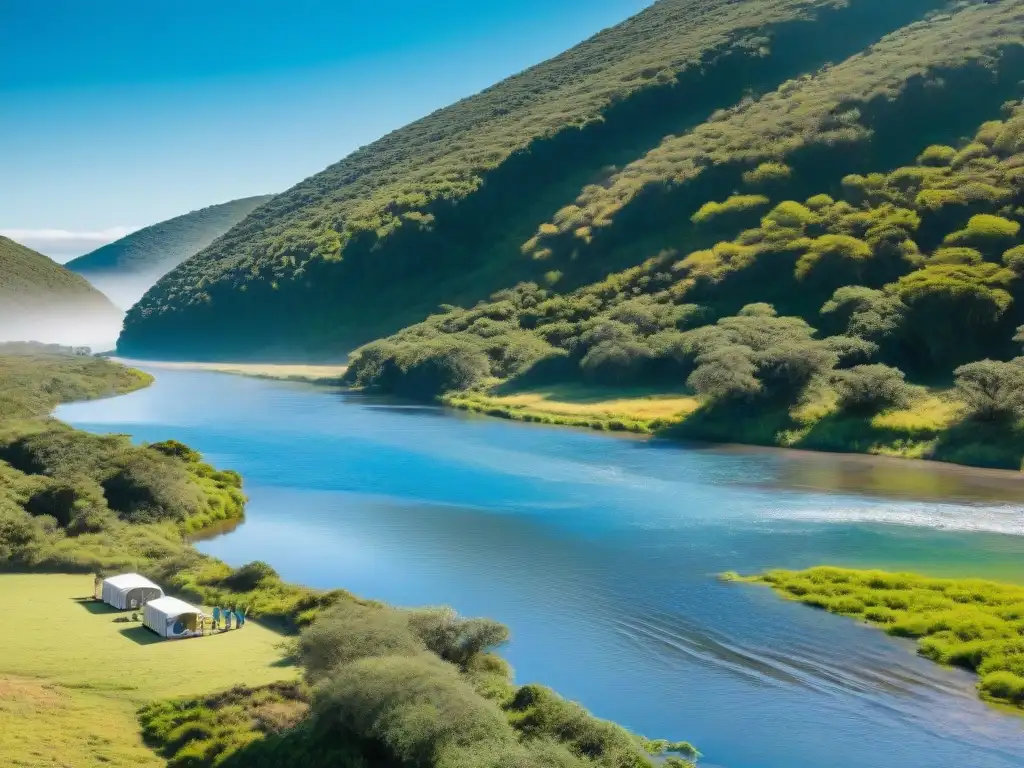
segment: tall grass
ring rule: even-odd
[[[919,654],[938,663],[966,668],[979,674],[978,691],[983,699],[1024,709],[1024,587],[982,580],[933,578],[914,574],[826,567],[818,567],[803,571],[776,570],[748,578],[726,573],[728,579],[768,585],[786,598],[834,613],[857,618],[884,629],[890,635],[917,639]]]

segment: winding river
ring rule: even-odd
[[[777,599],[767,589],[719,583],[716,573],[831,563],[1024,580],[1024,484],[1015,477],[916,464],[772,451],[701,448],[457,415],[434,408],[396,406],[311,386],[199,371],[154,369],[156,385],[126,397],[60,407],[56,416],[86,430],[126,432],[141,440],[177,438],[204,452],[213,463],[243,472],[250,501],[246,523],[199,546],[234,565],[258,559],[271,563],[285,578],[319,587],[337,587],[402,605],[449,604],[466,614],[489,615],[510,625],[514,637],[506,651],[520,682],[541,681],[605,717],[651,736],[690,739],[706,753],[701,765],[731,768],[1004,768],[1024,766],[1024,718],[999,713],[976,699],[972,675],[939,667],[914,655],[912,646],[863,625]]]

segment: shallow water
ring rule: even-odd
[[[285,578],[319,587],[339,587],[402,605],[449,604],[466,614],[489,615],[510,625],[514,637],[506,652],[521,682],[540,681],[607,717],[654,737],[692,740],[706,754],[701,765],[734,768],[908,768],[944,765],[995,768],[1024,765],[1024,718],[1000,714],[976,699],[972,675],[939,667],[913,655],[913,645],[854,622],[780,600],[764,588],[719,583],[715,573],[831,563],[993,577],[1024,582],[1024,488],[1017,478],[917,464],[781,452],[692,447],[458,415],[431,408],[395,406],[313,387],[205,372],[155,369],[156,385],[123,398],[63,406],[56,415],[81,428],[129,433],[141,440],[178,438],[203,451],[212,462],[242,471],[251,501],[244,525],[198,546],[236,565],[256,559],[269,561]]]

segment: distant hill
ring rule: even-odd
[[[960,145],[984,121],[998,119],[1004,102],[1020,98],[1024,67],[1024,0],[661,0],[644,11],[553,59],[383,137],[263,205],[211,245],[163,277],[127,316],[119,347],[124,353],[188,358],[267,357],[299,352],[333,358],[364,342],[423,320],[441,305],[468,305],[525,281],[562,295],[671,251],[684,256],[716,242],[712,229],[697,226],[690,218],[707,201],[723,201],[740,189],[795,198],[820,193],[839,197],[846,175],[882,172],[908,164],[928,144]]]
[[[213,242],[260,205],[271,199],[270,195],[245,198],[200,209],[141,229],[69,262],[67,268],[87,278],[119,304],[126,309],[137,301],[153,283],[169,271]]]
[[[108,344],[116,338],[120,328],[122,313],[85,279],[39,253],[5,237],[0,236],[0,341],[33,341],[79,345]]]

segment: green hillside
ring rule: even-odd
[[[75,344],[86,344],[98,341],[112,342],[117,336],[121,315],[107,298],[82,277],[70,271],[43,255],[0,235],[0,340],[29,340]]]
[[[601,188],[621,190],[624,173],[637,192],[696,187],[672,164],[659,164],[653,174],[631,175],[632,164],[670,152],[674,138],[691,140],[703,148],[691,164],[720,163],[692,195],[728,192],[733,161],[750,164],[754,155],[722,159],[731,146],[786,155],[806,144],[834,150],[840,134],[851,142],[829,162],[865,167],[872,151],[850,152],[857,140],[902,124],[910,113],[937,117],[936,131],[947,141],[957,138],[966,112],[995,113],[1016,80],[988,75],[1018,61],[999,52],[1020,41],[1019,2],[948,4],[942,0],[749,0],[662,0],[642,13],[551,60],[372,143],[265,204],[214,244],[166,276],[128,317],[120,345],[124,352],[193,357],[280,356],[282,352],[333,357],[368,339],[423,318],[439,304],[472,302],[518,282],[561,271],[560,290],[643,260],[681,239],[679,205],[662,206],[659,194],[613,213],[625,226],[617,243],[595,237],[586,259],[537,240],[573,220],[564,209]],[[818,103],[787,102],[792,109],[769,126],[747,119],[753,104],[775,103],[800,88],[814,88]],[[948,89],[925,87],[922,74],[945,67],[963,73],[964,81],[949,80]],[[823,66],[859,54],[891,33],[897,36],[834,77]],[[962,90],[969,109],[948,107],[952,88]],[[940,44],[951,33],[963,42],[954,48]],[[773,135],[758,143],[755,133],[771,128]]]
[[[965,141],[982,123],[1003,117],[1005,103],[1021,98],[1024,68],[1024,1],[853,0],[849,2],[666,0],[562,55],[385,137],[270,201],[212,245],[162,279],[128,315],[118,347],[125,353],[177,357],[339,357],[359,344],[420,321],[444,305],[468,306],[524,282],[563,296],[653,259],[663,266],[678,305],[701,304],[706,323],[751,303],[769,303],[818,327],[817,311],[835,288],[846,283],[883,287],[918,265],[907,259],[862,274],[830,270],[847,262],[809,254],[816,236],[867,232],[848,223],[811,226],[780,261],[716,282],[693,268],[682,274],[668,267],[689,254],[741,236],[728,216],[691,219],[708,201],[726,201],[736,193],[767,196],[772,204],[824,194],[855,207],[874,202],[875,174],[909,166],[928,145],[949,145],[968,154],[951,160],[949,169],[986,174],[999,163],[1003,174],[967,191],[971,199],[958,206],[941,203],[939,189],[921,204],[904,194],[908,185],[924,186],[926,174],[898,182],[892,203],[923,219],[905,232],[924,259],[943,236],[965,226],[972,212],[1018,216],[1020,184],[1012,178],[1019,151],[1013,146],[973,160]],[[1009,356],[1013,287],[1006,282],[999,336],[962,345],[963,354]],[[908,374],[949,380],[960,361],[924,349],[905,364]],[[768,209],[758,201],[732,202],[743,229],[757,226]],[[807,253],[806,267],[819,291],[793,282],[793,264]],[[868,178],[859,197],[848,193],[848,176]],[[511,368],[491,358],[491,374],[506,377]],[[732,293],[734,281],[753,281],[753,292]],[[977,331],[972,315],[956,333]],[[1004,270],[990,277],[996,283],[1012,281]],[[844,210],[828,210],[822,219],[843,218]],[[871,240],[856,252],[882,250]],[[741,241],[744,254],[764,247]]]
[[[191,256],[208,246],[260,205],[270,200],[272,195],[245,198],[203,208],[141,229],[69,262],[67,268],[86,277],[120,304],[126,308],[139,299],[145,291],[162,276]]]

